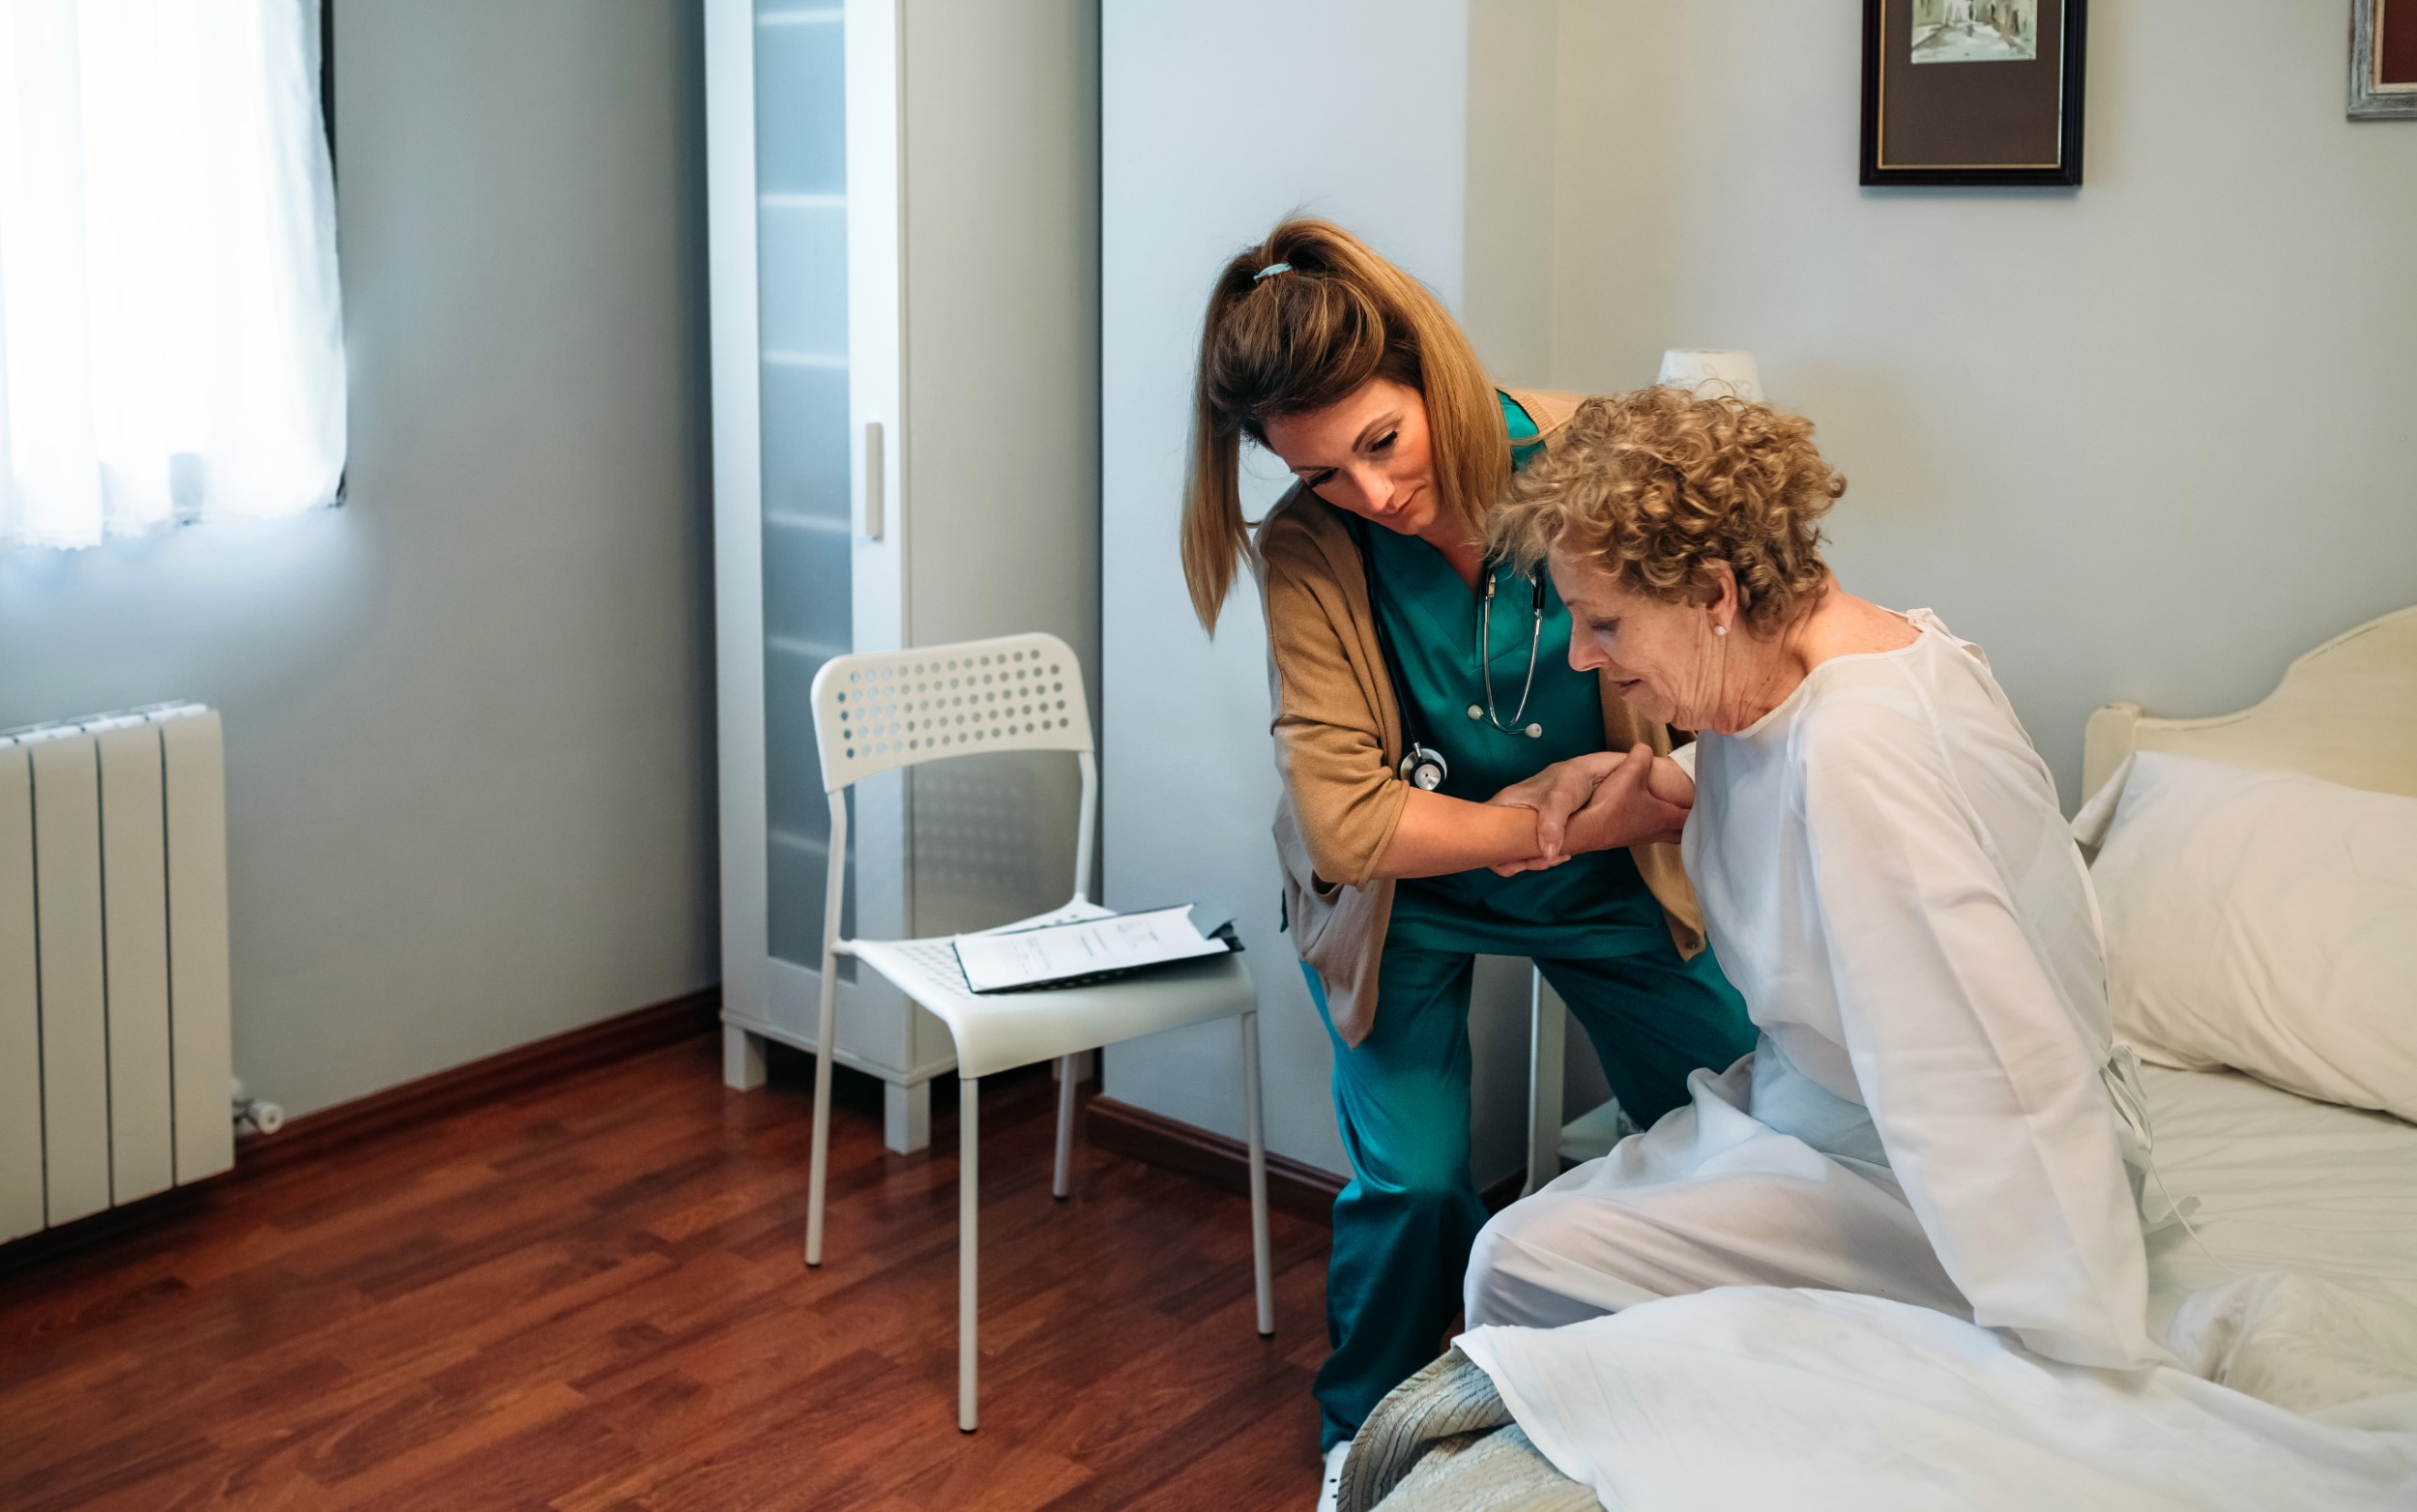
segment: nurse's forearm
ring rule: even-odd
[[[1534,809],[1474,802],[1412,788],[1398,826],[1375,866],[1374,877],[1398,879],[1443,875],[1526,859],[1539,853]]]

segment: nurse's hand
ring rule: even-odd
[[[1548,766],[1529,778],[1502,790],[1488,800],[1489,805],[1526,807],[1536,813],[1537,854],[1530,858],[1500,863],[1491,868],[1502,876],[1556,865],[1569,858],[1564,846],[1566,822],[1593,798],[1597,785],[1627,758],[1618,753],[1599,751]]]

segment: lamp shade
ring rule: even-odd
[[[1733,396],[1750,402],[1762,402],[1763,396],[1755,361],[1749,352],[1733,350],[1672,350],[1664,353],[1657,384],[1684,389],[1700,397]]]

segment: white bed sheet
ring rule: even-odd
[[[2152,1319],[2187,1368],[2108,1373],[2047,1362],[1988,1330],[1913,1306],[1838,1294],[1736,1288],[1670,1299],[1561,1329],[1478,1328],[1461,1339],[1542,1453],[1619,1512],[1709,1508],[2131,1508],[2417,1507],[2417,1125],[2302,1099],[2236,1075],[2147,1069],[2159,1175],[2199,1236],[2172,1225],[2151,1236]]]
[[[2142,1066],[2152,1111],[2155,1166],[2177,1200],[2199,1199],[2191,1223],[2205,1243],[2204,1250],[2176,1226],[2150,1236],[2152,1304],[2169,1313],[2179,1294],[2218,1285],[2233,1271],[2279,1270],[2381,1289],[2417,1304],[2417,1126],[2388,1116],[2315,1102],[2235,1073],[2184,1071]]]
[[[2396,1394],[2417,1394],[2417,1127],[2388,1116],[2314,1102],[2237,1074],[2147,1068],[2158,1177],[2189,1211],[2189,1228],[2170,1225],[2150,1236],[2152,1326],[2192,1372],[2298,1412],[2318,1416]]]

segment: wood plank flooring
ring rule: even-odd
[[[836,1104],[826,1265],[811,1272],[801,1262],[809,1114],[802,1058],[776,1058],[772,1087],[744,1096],[719,1087],[716,1042],[699,1038],[220,1189],[156,1228],[0,1280],[0,1508],[174,1512],[201,1508],[478,1512],[744,1512],[748,1509],[1308,1509],[1317,1496],[1316,1418],[1307,1384],[1324,1352],[1325,1228],[1280,1212],[1273,1215],[1278,1335],[1253,1331],[1247,1204],[1183,1178],[1079,1145],[1075,1193],[1062,1204],[1049,1195],[1054,1088],[1043,1071],[986,1083],[983,1111],[981,1431],[955,1431],[955,1124],[952,1107],[936,1109],[932,1150],[901,1158],[881,1148],[877,1084],[847,1077]]]

